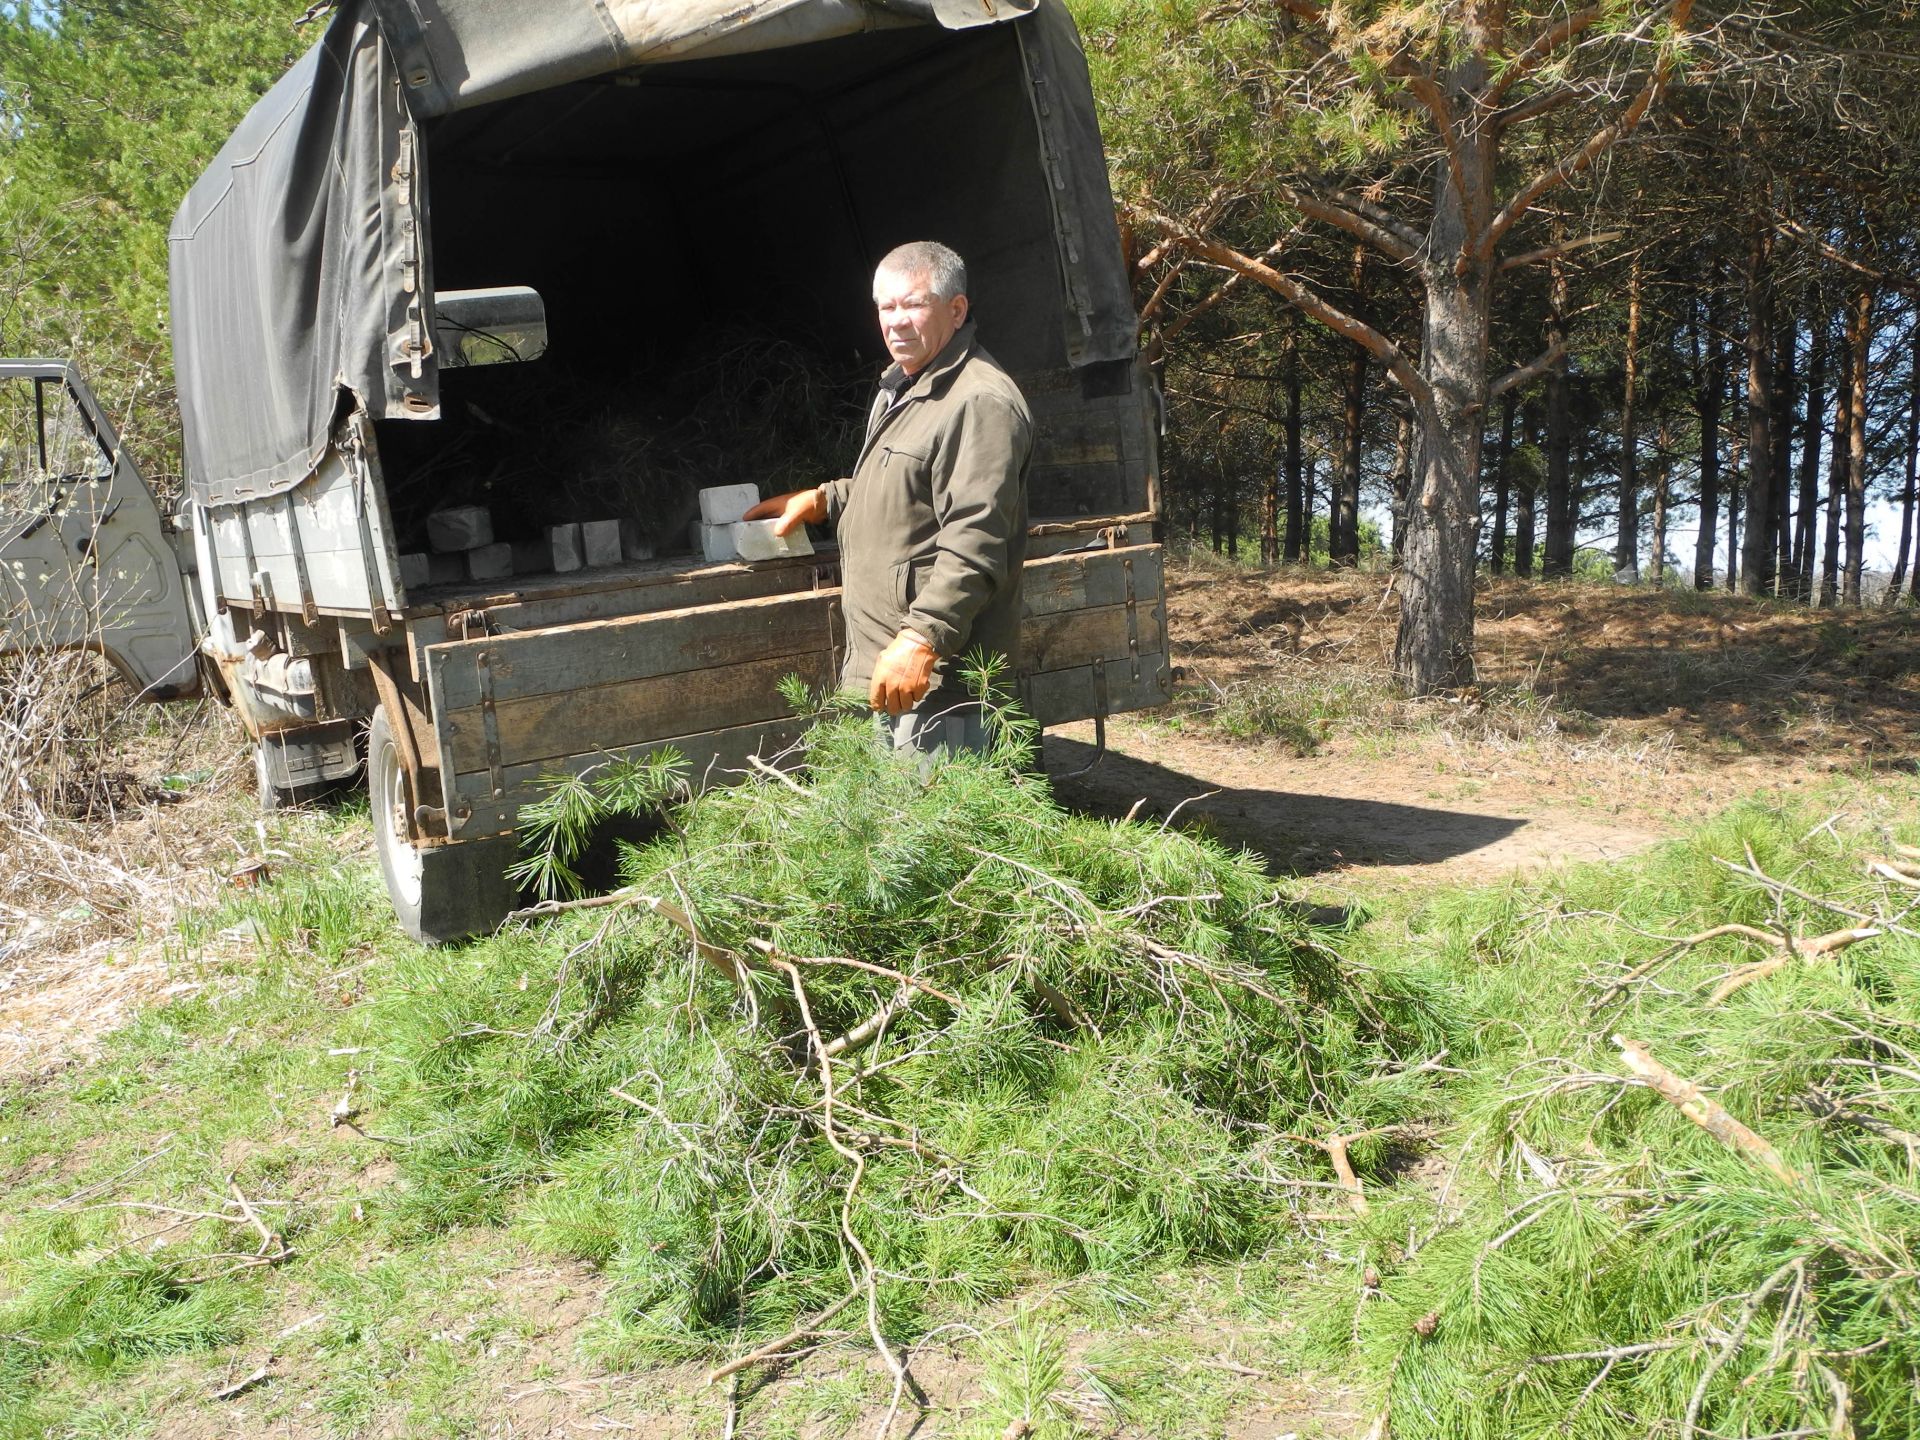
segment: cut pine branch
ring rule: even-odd
[[[1802,1176],[1784,1161],[1772,1144],[1730,1114],[1720,1103],[1705,1094],[1698,1085],[1679,1076],[1655,1059],[1643,1044],[1617,1034],[1612,1041],[1620,1049],[1627,1068],[1659,1096],[1680,1110],[1688,1119],[1724,1145],[1754,1161],[1785,1184],[1798,1184]]]
[[[1787,967],[1795,959],[1815,959],[1836,953],[1854,944],[1880,936],[1885,932],[1875,927],[1863,926],[1847,928],[1812,938],[1772,937],[1778,953],[1768,958],[1739,967],[1722,979],[1706,1001],[1709,1007],[1716,1006],[1747,985],[1768,977]]]

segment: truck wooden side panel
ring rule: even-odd
[[[592,621],[522,634],[506,633],[429,645],[424,657],[444,789],[455,813],[455,836],[462,839],[509,830],[545,776],[671,745],[700,773],[716,762],[737,767],[749,753],[771,754],[791,742],[799,730],[777,688],[792,673],[816,688],[831,684],[839,669],[843,639],[836,589]],[[1027,566],[1022,690],[1035,719],[1051,725],[1162,702],[1168,691],[1161,549],[1153,545],[1051,556]]]

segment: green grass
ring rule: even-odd
[[[1911,1435],[1920,1185],[1901,1145],[1803,1106],[1813,1088],[1899,1129],[1920,1132],[1920,1087],[1877,1065],[1919,1069],[1920,941],[1893,934],[1769,978],[1710,1008],[1705,991],[1759,951],[1730,938],[1704,943],[1605,995],[1672,936],[1730,920],[1819,932],[1846,918],[1728,870],[1731,859],[1865,914],[1911,897],[1862,873],[1863,857],[1919,840],[1920,786],[1892,775],[1787,808],[1756,801],[1651,856],[1389,909],[1353,935],[1312,934],[1271,912],[1272,885],[1244,858],[1156,826],[1115,826],[1060,813],[1019,774],[962,767],[933,781],[826,753],[800,795],[772,780],[702,801],[661,844],[627,858],[632,882],[687,903],[712,942],[743,950],[759,935],[793,956],[855,955],[923,977],[960,1003],[921,1001],[863,1058],[898,1061],[859,1101],[960,1166],[975,1199],[911,1151],[873,1152],[850,1213],[882,1265],[881,1311],[895,1343],[945,1327],[964,1381],[952,1429],[992,1437],[1023,1416],[1043,1435],[1218,1436],[1263,1393],[1222,1359],[1284,1374],[1345,1372],[1391,1403],[1396,1436],[1670,1436],[1698,1388],[1703,1435],[1829,1428],[1842,1384],[1857,1434]],[[177,961],[203,988],[141,1015],[85,1067],[0,1093],[0,1439],[163,1436],[244,1412],[262,1433],[480,1435],[505,1385],[731,1353],[839,1296],[852,1273],[837,1225],[849,1169],[821,1140],[802,1027],[778,984],[743,993],[690,958],[685,937],[648,913],[592,914],[432,953],[397,938],[369,863],[338,863],[365,821],[354,809],[276,818],[276,879],[179,927]],[[886,1372],[838,1351],[748,1400],[749,1434],[838,1434],[885,1407]],[[1624,1086],[1613,1033],[1630,1035],[1773,1141],[1807,1188],[1773,1183],[1644,1088]],[[1324,1155],[1297,1136],[1408,1126],[1353,1149],[1373,1212],[1343,1221]],[[880,976],[807,972],[819,1029],[847,1028],[894,992]],[[260,1243],[227,1203],[229,1176],[294,1250],[283,1264],[225,1272]],[[669,1373],[633,1404],[717,1421],[720,1399]],[[273,1352],[275,1377],[234,1412],[204,1398]],[[1082,1034],[1036,1000],[1032,973],[1072,994],[1100,1030]],[[1148,939],[1206,961],[1211,982],[1142,963]],[[1726,1344],[1746,1302],[1793,1258],[1805,1270],[1757,1301],[1744,1344]],[[1537,1358],[1638,1344],[1664,1346],[1613,1365]],[[329,1124],[352,1071],[359,1123],[380,1141]],[[616,1083],[650,1101],[676,1130],[611,1096]]]

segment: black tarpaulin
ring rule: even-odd
[[[184,201],[170,234],[175,358],[191,487],[203,502],[219,504],[283,493],[313,472],[344,403],[376,419],[435,418],[440,388],[431,350],[430,160],[423,127],[436,118],[638,66],[775,50],[883,30],[936,25],[960,33],[1011,21],[1041,154],[1024,158],[1048,196],[1059,254],[1060,346],[1074,366],[1131,357],[1137,334],[1083,55],[1061,0],[498,0],[345,0],[321,40],[252,111]],[[593,224],[595,195],[582,187],[576,213],[554,215],[555,226]],[[949,123],[932,113],[900,115],[908,129]],[[980,164],[1004,167],[1009,157],[981,155]],[[978,52],[956,45],[956,65]]]

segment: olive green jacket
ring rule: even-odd
[[[841,683],[865,692],[878,654],[907,626],[929,641],[939,654],[932,688],[959,681],[956,662],[977,648],[1007,657],[1017,670],[1021,614],[1020,577],[1026,549],[1028,476],[1033,446],[1032,416],[1016,384],[975,340],[971,323],[962,328],[891,407],[886,388],[876,397],[863,446],[851,476],[825,486],[828,511],[840,548],[847,651]],[[881,379],[889,389],[904,378],[897,365]]]

